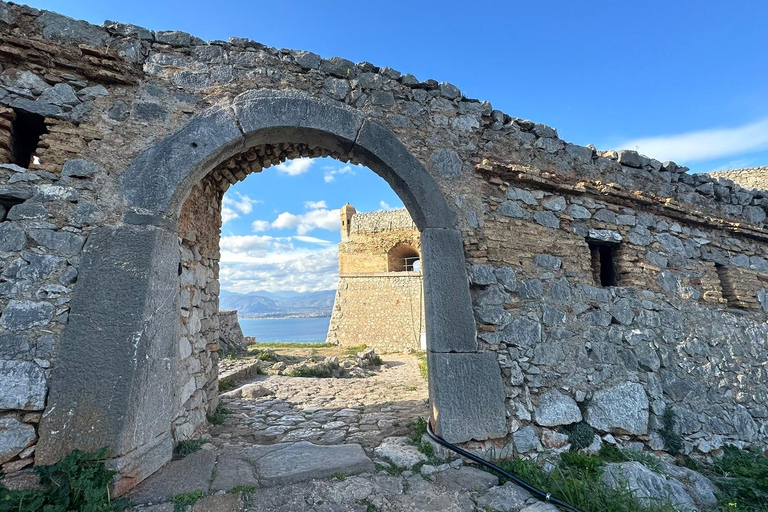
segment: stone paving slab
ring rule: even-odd
[[[320,446],[307,442],[299,442],[278,450],[274,451],[260,458],[257,463],[258,481],[263,487],[294,483],[317,478],[326,478],[334,474],[342,474],[346,476],[374,472],[374,465],[359,445],[352,444],[331,446]]]
[[[166,501],[178,494],[198,491],[209,492],[210,478],[215,466],[217,456],[213,451],[201,450],[179,460],[169,463],[154,475],[143,482],[132,491],[128,496],[131,502],[138,504]]]

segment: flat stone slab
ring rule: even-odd
[[[435,483],[453,491],[485,491],[499,484],[498,477],[488,472],[476,468],[463,466],[458,469],[451,469],[435,474],[434,479]]]
[[[132,503],[137,504],[166,501],[181,493],[186,493],[199,491],[208,492],[210,484],[210,479],[214,469],[217,457],[213,451],[201,450],[179,460],[169,463],[154,475],[143,482],[132,491],[128,497]]]
[[[256,464],[259,483],[263,486],[281,485],[319,478],[326,478],[337,473],[347,476],[363,473],[372,473],[374,469],[374,464],[366,455],[361,446],[356,444],[321,446],[302,441],[271,452],[259,458]]]

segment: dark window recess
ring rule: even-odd
[[[12,159],[13,163],[26,168],[30,167],[32,157],[38,146],[41,136],[47,132],[43,116],[14,109],[15,113],[15,119],[12,124],[13,143],[12,152]]]
[[[618,285],[618,279],[616,265],[616,254],[617,244],[607,244],[589,243],[591,258],[591,264],[593,273],[594,281],[605,287]]]

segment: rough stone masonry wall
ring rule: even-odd
[[[36,421],[46,405],[50,372],[55,372],[63,329],[82,312],[68,311],[86,241],[101,240],[108,229],[139,228],[137,212],[129,212],[121,176],[139,154],[180,130],[209,106],[230,105],[233,98],[247,90],[294,91],[349,107],[389,129],[428,171],[456,213],[469,261],[495,267],[494,279],[510,279],[509,267],[520,283],[531,280],[532,296],[524,285],[507,298],[475,298],[478,308],[505,300],[477,322],[484,350],[496,350],[508,383],[509,431],[529,433],[527,415],[541,406],[540,391],[552,389],[582,403],[591,395],[593,404],[624,379],[632,391],[641,386],[649,401],[651,430],[662,401],[678,407],[690,447],[704,440],[765,438],[765,413],[759,404],[765,381],[765,322],[760,309],[730,309],[720,303],[715,279],[721,273],[764,274],[767,193],[748,190],[731,181],[686,173],[686,168],[626,151],[601,152],[565,142],[548,126],[509,116],[486,103],[465,97],[453,84],[419,79],[390,68],[295,50],[271,48],[242,38],[207,43],[178,31],[157,32],[110,21],[99,27],[53,13],[0,2],[0,158],[0,324],[0,434],[4,474],[31,475],[27,467],[36,459],[54,461],[57,452],[50,446],[33,454]],[[593,290],[584,261],[573,261],[554,246],[535,250],[561,259],[560,269],[531,267],[530,258],[508,254],[521,248],[513,233],[496,231],[517,207],[495,203],[502,191],[479,186],[474,169],[486,159],[539,172],[530,188],[549,193],[565,180],[598,181],[633,204],[635,226],[623,225],[633,214],[621,212],[605,221],[586,203],[590,218],[575,222],[562,217],[571,213],[546,208],[510,197],[519,207],[554,227],[511,217],[513,223],[564,234],[573,227],[606,222],[622,235],[625,246],[648,238],[640,226],[653,235],[644,253],[630,247],[621,257],[638,265],[621,277],[636,286]],[[203,343],[214,330],[215,253],[194,255],[195,240],[187,238],[180,248],[187,275],[194,274],[195,289],[207,292],[208,310],[191,326],[198,345],[188,357],[190,375],[179,374],[173,418],[177,430],[196,429],[201,420],[183,417],[205,406],[187,406],[179,387],[194,377],[201,401],[213,388]],[[210,175],[220,187],[288,157],[329,155],[344,158],[339,149],[279,144],[245,152]],[[11,166],[16,111],[42,115],[45,127],[29,168]],[[488,343],[490,330],[508,321],[530,321],[527,341]],[[162,453],[121,471],[134,484],[156,469],[171,453]],[[759,287],[719,292],[724,300],[762,306]],[[548,325],[559,318],[556,310],[566,312],[565,326]],[[642,225],[641,215],[652,211],[654,225]],[[488,256],[491,246],[515,245]],[[585,195],[573,191],[561,194],[571,200]],[[556,237],[582,249],[575,239]],[[659,368],[649,351],[654,342]],[[96,343],[86,349],[97,354],[100,348]],[[546,266],[557,260],[538,258]],[[570,293],[572,304],[560,303]],[[484,377],[470,375],[467,383]]]
[[[219,280],[219,245],[223,191],[210,175],[196,185],[183,205],[179,223],[180,257],[180,324],[181,328],[178,352],[178,366],[174,388],[176,390],[174,419],[172,425],[174,439],[178,442],[199,435],[206,424],[206,415],[214,411],[218,402],[218,379],[219,319],[218,312]]]
[[[707,174],[714,178],[727,180],[749,189],[753,189],[768,190],[768,166],[760,167],[711,172]]]
[[[505,381],[509,427],[518,453],[563,447],[562,426],[585,420],[605,440],[625,444],[640,441],[657,451],[665,448],[659,433],[663,411],[672,407],[685,442],[685,452],[711,453],[726,444],[767,443],[768,437],[768,327],[766,323],[768,276],[768,237],[736,237],[732,231],[710,224],[705,216],[684,215],[662,203],[577,178],[555,184],[534,170],[511,166],[482,165],[477,172],[484,200],[483,230],[465,237],[474,264],[470,269],[480,338],[497,354]],[[588,240],[615,242],[618,286],[602,287],[593,276]],[[748,282],[753,304],[732,303],[715,267],[739,273],[741,281]]]

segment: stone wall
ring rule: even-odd
[[[553,430],[584,420],[606,439],[624,444],[640,441],[657,450],[665,449],[659,433],[663,411],[672,407],[684,438],[686,452],[710,453],[729,443],[768,442],[768,341],[766,289],[768,285],[768,237],[738,237],[739,224],[712,224],[708,218],[614,188],[574,177],[571,182],[545,183],[534,169],[486,164],[477,169],[485,207],[482,231],[467,233],[468,250],[473,256],[470,272],[480,339],[497,355],[505,381],[509,430],[520,453],[557,447]],[[590,244],[613,247],[617,286],[602,286],[594,273]]]
[[[219,340],[220,350],[231,353],[236,353],[246,350],[249,343],[255,342],[254,337],[244,337],[238,319],[238,315],[236,310],[218,311],[219,325]]]
[[[215,405],[218,237],[221,193],[248,174],[299,156],[331,156],[343,161],[364,160],[394,187],[422,232],[420,247],[435,273],[424,282],[430,312],[430,393],[442,434],[459,441],[511,435],[520,452],[535,450],[547,430],[584,417],[602,433],[632,432],[623,442],[640,440],[658,449],[658,418],[665,406],[675,409],[689,450],[709,452],[725,441],[766,443],[766,245],[767,193],[627,151],[599,151],[562,141],[554,128],[510,116],[464,94],[453,84],[417,78],[394,69],[301,51],[271,48],[242,38],[207,43],[179,31],[156,32],[110,21],[99,27],[51,13],[0,1],[0,381],[15,384],[0,386],[0,456],[5,485],[31,478],[30,464],[52,463],[72,448],[108,447],[120,474],[119,493],[147,476],[170,458],[170,430],[179,440],[201,430],[205,412]],[[397,243],[416,243],[409,229],[388,231],[375,259],[340,250],[341,271],[386,272],[386,252]],[[36,140],[29,162],[17,161],[12,148],[29,135]],[[19,114],[40,116],[44,122],[40,133],[17,129]],[[476,325],[470,324],[464,265],[471,270]],[[595,280],[613,264],[616,285],[601,287]],[[179,301],[179,325],[158,324]],[[339,124],[321,133],[307,128],[308,121]],[[463,241],[466,257],[440,257]],[[303,117],[312,107],[341,117]],[[499,368],[503,375],[507,423],[501,403]],[[632,406],[616,407],[615,395],[632,398]],[[279,110],[288,99],[307,111]],[[272,132],[259,130],[269,120]]]
[[[214,411],[218,403],[218,352],[220,339],[218,308],[219,280],[219,240],[220,236],[222,188],[209,176],[193,187],[182,208],[179,222],[180,258],[180,337],[178,345],[178,362],[175,385],[175,412],[172,432],[176,442],[196,437],[206,425],[206,415]]]
[[[768,190],[768,166],[758,167],[723,171],[719,171],[708,173],[708,175],[716,179],[721,179],[730,181],[748,189],[753,189]]]
[[[340,276],[327,338],[327,342],[349,346],[358,346],[364,344],[375,347],[379,353],[421,349],[421,334],[426,331],[423,304],[422,275],[394,276],[383,274],[372,275]]]

